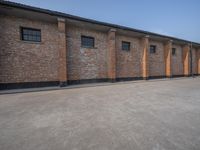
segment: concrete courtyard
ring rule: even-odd
[[[48,91],[0,95],[0,150],[200,150],[200,78],[180,78],[178,79],[155,80],[147,81],[117,83],[105,86],[101,86]]]

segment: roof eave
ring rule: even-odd
[[[182,39],[176,38],[177,37],[168,36],[151,32],[140,30],[132,28],[119,25],[103,22],[94,20],[81,17],[68,14],[60,12],[35,7],[26,5],[13,2],[6,1],[0,0],[0,4],[3,5],[11,7],[13,7],[27,10],[32,11],[43,13],[54,16],[60,17],[82,21],[95,24],[106,26],[113,28],[119,29],[132,31],[140,33],[151,36],[155,36],[170,39],[176,41],[182,41],[180,42],[190,43],[194,45],[200,46],[200,43],[198,43]]]

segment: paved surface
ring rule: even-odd
[[[26,93],[0,95],[0,150],[200,150],[200,78],[173,80],[135,83],[130,82],[104,86],[71,89]]]

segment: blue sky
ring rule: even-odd
[[[117,0],[56,0],[16,0],[13,2],[17,2],[43,8],[49,9],[83,17],[105,22],[117,24],[134,28],[153,32],[176,37],[200,43],[200,0]]]

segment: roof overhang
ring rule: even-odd
[[[115,28],[119,34],[122,34],[130,36],[139,37],[143,37],[147,35],[153,40],[163,41],[163,42],[167,41],[172,40],[174,44],[178,44],[182,45],[191,44],[196,48],[200,48],[200,44],[195,42],[185,40],[174,37],[159,34],[141,30],[136,29],[118,25],[114,24],[107,23],[93,20],[80,17],[67,14],[55,11],[29,6],[17,3],[6,1],[0,1],[0,14],[10,15],[14,15],[22,18],[33,19],[44,21],[46,21],[56,23],[58,17],[64,18],[71,24],[75,24],[73,25],[88,27],[96,29],[107,32],[110,28]]]

